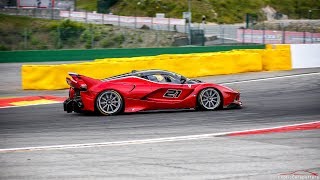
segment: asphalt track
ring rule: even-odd
[[[241,136],[200,138],[182,141],[174,140],[170,142],[141,143],[91,147],[53,150],[46,149],[37,151],[0,152],[0,179],[292,179],[320,179],[320,129],[313,130]],[[320,121],[320,69],[300,70],[277,72],[248,73],[239,75],[208,77],[201,79],[222,83],[227,83],[228,86],[241,91],[241,98],[245,106],[243,109],[211,111],[180,111],[128,114],[108,117],[84,114],[67,114],[63,112],[61,104],[34,106],[0,109],[0,149],[28,147],[41,147],[55,145],[68,145],[75,144],[132,141],[171,137],[175,138],[183,136],[226,132]],[[2,88],[1,92],[6,95],[34,94],[30,91],[12,91]],[[276,78],[265,80],[260,79],[277,76],[288,76],[283,78]],[[259,79],[252,81],[245,81],[249,79]]]

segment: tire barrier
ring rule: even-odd
[[[290,49],[282,48],[281,49],[249,50],[235,50],[224,52],[204,53],[182,54],[165,54],[154,56],[148,56],[125,58],[113,58],[99,59],[90,62],[70,64],[48,65],[22,65],[22,89],[47,90],[52,90],[69,88],[65,80],[68,72],[75,72],[79,74],[83,74],[90,77],[101,79],[120,74],[129,72],[133,70],[160,69],[176,72],[190,78],[213,75],[232,74],[237,73],[263,71],[264,70],[287,70],[291,69],[291,64]]]

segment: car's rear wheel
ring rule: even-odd
[[[212,88],[206,88],[201,91],[198,97],[198,105],[201,110],[214,110],[220,107],[221,102],[222,102],[220,93],[216,89]]]
[[[120,113],[123,107],[124,102],[121,96],[117,91],[111,90],[106,90],[99,94],[96,100],[96,106],[100,113],[104,115],[114,115]]]

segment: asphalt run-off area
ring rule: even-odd
[[[170,111],[136,113],[113,116],[102,116],[91,114],[67,114],[63,110],[60,98],[58,102],[45,101],[42,105],[32,104],[10,104],[0,109],[0,179],[320,179],[320,68],[299,69],[288,71],[247,73],[199,78],[204,81],[219,83],[240,91],[244,107],[240,109],[209,111],[178,110]],[[1,79],[0,99],[19,97],[32,96],[39,102],[37,97],[67,97],[67,91],[25,91],[19,90],[20,82],[19,70],[20,64],[3,64],[0,68]]]

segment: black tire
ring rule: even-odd
[[[102,92],[97,96],[95,104],[96,104],[96,109],[103,115],[114,115],[119,114],[122,110],[124,106],[124,101],[121,95],[117,91],[113,90],[106,90]]]
[[[197,98],[197,103],[199,111],[200,110],[214,110],[218,109],[222,106],[222,102],[223,102],[221,94],[217,89],[213,88],[208,88],[201,90]]]

